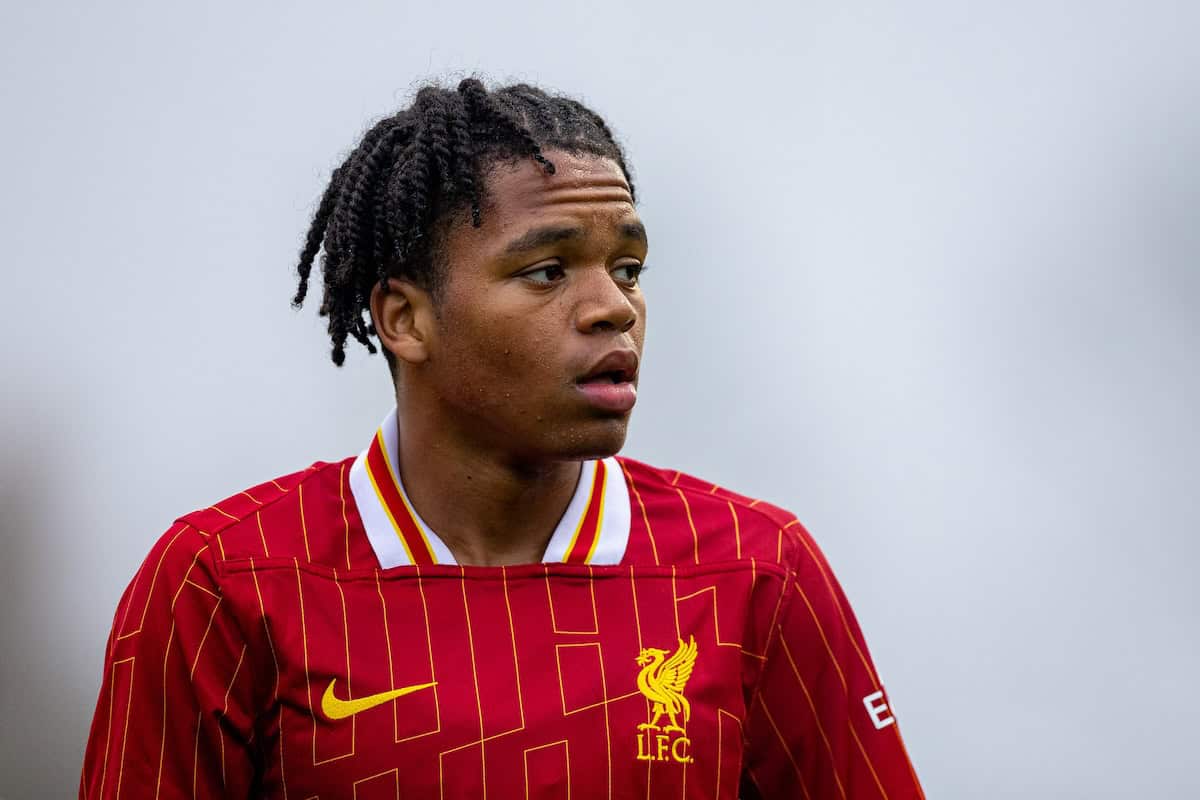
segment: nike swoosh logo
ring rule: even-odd
[[[336,697],[334,689],[337,679],[333,678],[325,691],[321,701],[321,711],[329,720],[338,720],[346,718],[399,697],[436,685],[436,681],[408,686],[351,700],[343,700]]]

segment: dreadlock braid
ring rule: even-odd
[[[463,107],[452,106],[448,118],[448,129],[453,141],[452,146],[456,158],[469,164],[473,163],[475,150],[470,131],[470,121]],[[470,199],[471,213],[473,226],[479,228],[482,222],[474,178],[471,169],[460,169],[456,175],[456,188],[458,195]]]
[[[305,245],[301,252],[298,268],[299,279],[297,292],[291,304],[298,309],[306,296],[312,264],[321,247],[325,228],[332,213],[340,185],[345,173],[345,166],[336,169],[323,195],[311,226],[306,236]]]
[[[475,116],[494,126],[499,130],[516,137],[522,145],[526,153],[539,163],[548,174],[554,175],[556,167],[542,155],[540,146],[527,128],[504,113],[492,100],[481,83],[474,79],[465,79],[459,86],[459,91],[467,100],[468,106]]]
[[[556,167],[542,152],[551,149],[609,158],[619,165],[632,191],[633,183],[622,149],[601,117],[574,99],[550,94],[524,83],[489,91],[477,78],[461,80],[456,89],[427,84],[416,93],[412,105],[374,124],[333,173],[317,207],[300,252],[297,291],[291,303],[298,308],[306,297],[313,264],[320,253],[324,288],[319,313],[327,318],[334,364],[344,364],[346,341],[352,337],[373,353],[377,351],[368,302],[376,284],[386,290],[389,277],[407,280],[437,295],[446,275],[436,249],[439,227],[469,208],[471,225],[481,226],[486,173],[493,164],[530,157],[550,176]],[[390,367],[395,358],[385,350]]]

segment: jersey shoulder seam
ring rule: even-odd
[[[303,475],[293,486],[279,492],[277,496],[259,504],[241,515],[235,517],[218,508],[216,504],[193,510],[177,518],[174,522],[185,524],[204,536],[217,536],[235,525],[242,523],[271,506],[290,496],[300,485],[332,467],[341,466],[342,460],[311,465],[303,471]],[[227,517],[220,525],[201,527],[195,517],[211,510],[216,510]]]
[[[751,511],[764,518],[777,527],[784,530],[800,524],[796,516],[793,512],[775,506],[757,498],[750,498],[727,488],[678,470],[671,470],[681,476],[685,476],[711,485],[712,489],[704,491],[698,487],[674,484],[664,480],[659,474],[654,476],[663,488],[677,490],[696,497],[717,497],[732,503],[745,510]],[[624,462],[643,467],[654,473],[660,473],[661,469],[637,460],[618,456],[618,462]],[[716,494],[717,490],[728,494]],[[767,507],[760,507],[760,503]]]

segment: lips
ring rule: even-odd
[[[583,375],[577,379],[578,390],[592,407],[604,413],[623,415],[628,413],[636,402],[636,388],[633,382],[637,378],[638,360],[637,352],[631,350],[617,350],[607,354],[598,361]]]
[[[583,375],[576,379],[578,384],[610,384],[632,383],[637,376],[638,364],[638,356],[634,350],[616,350],[605,355],[598,361]]]

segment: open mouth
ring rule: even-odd
[[[611,351],[602,358],[592,364],[589,370],[576,379],[576,385],[588,404],[603,413],[627,414],[636,403],[637,391],[634,381],[637,375],[639,358],[636,352],[630,349]]]
[[[580,380],[579,383],[584,384],[613,384],[626,383],[630,382],[630,378],[626,372],[622,370],[613,370],[611,371],[603,372]]]
[[[627,414],[635,405],[637,393],[633,379],[637,373],[633,370],[619,367],[599,371],[578,379],[576,385],[588,403],[596,409],[605,413]]]

